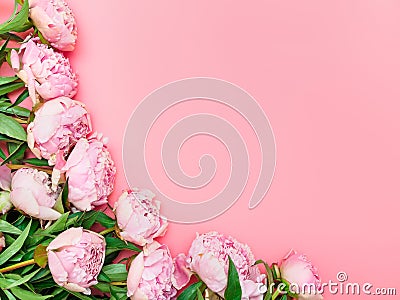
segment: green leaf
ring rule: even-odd
[[[64,289],[69,293],[73,295],[79,299],[84,300],[92,300],[92,298],[81,293],[70,291],[64,288],[62,289]]]
[[[23,28],[25,24],[28,20],[29,14],[29,1],[24,1],[24,2],[19,13],[15,15],[12,19],[0,25],[0,34],[8,33],[9,32],[18,31]]]
[[[0,55],[5,55],[5,51],[7,48],[8,43],[10,39],[6,39],[6,40],[3,44],[0,49]]]
[[[240,285],[239,276],[235,266],[231,258],[228,255],[229,261],[228,278],[227,287],[225,291],[224,296],[225,299],[236,300],[241,300],[242,294],[241,286]]]
[[[25,86],[25,83],[21,82],[13,82],[11,83],[0,85],[0,95],[4,95],[19,89]]]
[[[18,105],[24,101],[29,95],[29,93],[28,89],[24,89],[21,93],[17,98],[14,103],[11,104],[10,107],[13,107]]]
[[[124,264],[110,264],[112,265],[107,265],[103,267],[102,272],[112,281],[125,281],[127,280],[127,276],[128,274],[126,270],[126,265]]]
[[[98,211],[97,219],[96,222],[100,224],[106,228],[110,228],[115,226],[116,225],[116,221],[104,213],[100,211]]]
[[[34,256],[33,257],[36,264],[42,268],[45,268],[47,264],[48,260],[47,252],[46,249],[47,247],[41,244],[40,244],[35,248],[34,252]]]
[[[6,158],[6,156],[3,150],[0,148],[0,156],[4,161]],[[0,135],[0,142],[1,140],[1,133]]]
[[[44,239],[47,235],[60,232],[65,230],[66,228],[66,222],[68,218],[69,212],[66,213],[61,215],[59,219],[57,221],[47,228],[43,230],[44,229],[38,229],[32,236],[29,241],[29,245],[32,246],[32,245],[36,245]]]
[[[28,225],[21,234],[15,241],[14,243],[7,247],[4,251],[0,253],[0,265],[4,264],[6,262],[21,249],[29,233],[30,228],[32,223],[31,219]]]
[[[37,269],[37,270],[27,275],[26,275],[18,280],[13,282],[13,283],[5,287],[5,289],[9,289],[20,285],[25,283],[31,280],[40,270],[41,269]],[[6,277],[8,276],[6,275],[5,275]]]
[[[101,271],[98,276],[98,281],[101,282],[111,282],[112,280],[102,271]]]
[[[21,230],[9,223],[3,220],[0,220],[0,232],[13,234],[18,235],[19,235],[23,232]]]
[[[10,40],[18,42],[23,42],[23,39],[20,37],[14,34],[7,32],[9,33],[0,34],[0,39],[5,40]]]
[[[141,252],[142,250],[133,244],[128,242],[122,241],[121,239],[117,238],[109,237],[105,237],[106,243],[106,255],[108,255],[116,251],[125,250],[129,250],[137,252]]]
[[[8,84],[9,83],[13,82],[19,78],[17,76],[13,76],[11,77],[0,77],[0,85]]]
[[[29,117],[31,112],[27,109],[22,107],[10,105],[10,104],[5,102],[1,102],[0,105],[0,112],[2,112],[6,114],[13,115],[25,118],[27,118]]]
[[[34,158],[31,158],[23,160],[24,163],[36,166],[44,166],[48,167],[49,165],[47,160],[43,159]]]
[[[197,290],[197,300],[204,300],[204,298],[202,294],[202,293],[198,287]]]
[[[24,300],[30,299],[28,300],[43,300],[48,299],[53,297],[53,295],[49,295],[45,296],[38,294],[35,293],[31,291],[23,289],[19,287],[14,287],[10,289],[14,296],[15,296],[19,299]]]
[[[26,133],[23,127],[15,120],[13,118],[2,113],[0,113],[0,125],[1,123],[0,129],[0,133],[21,141],[26,141]]]
[[[127,295],[127,288],[121,288],[116,286],[110,285],[110,290],[111,298],[109,299],[114,300],[125,300],[128,298]]]
[[[27,149],[27,143],[24,143],[26,142],[18,144],[18,145],[15,149],[0,165],[3,165],[9,162],[19,158],[23,157],[26,149]]]
[[[184,290],[177,298],[177,300],[195,300],[197,296],[197,291],[203,284],[203,282],[198,282],[194,283]]]

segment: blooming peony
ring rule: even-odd
[[[62,286],[71,291],[82,292],[85,294],[90,294],[90,286],[97,284],[97,278],[104,264],[106,244],[104,238],[100,235],[94,232],[80,228],[71,228],[59,234],[47,247],[48,259],[48,264],[54,280],[58,285]]]
[[[47,159],[50,165],[55,165],[56,170],[61,169],[65,163],[65,159],[71,148],[79,139],[87,136],[91,131],[91,125],[90,118],[83,104],[66,97],[62,97],[46,102],[35,112],[35,120],[29,124],[27,128],[27,137],[28,145],[34,154],[39,158]]]
[[[39,102],[37,94],[44,100],[48,100],[63,96],[72,97],[76,94],[78,84],[76,75],[72,70],[69,60],[60,53],[56,52],[51,48],[32,39],[23,44],[19,51],[21,56],[14,50],[11,51],[11,63],[14,70],[21,79],[25,82],[28,87],[29,94],[35,106]]]
[[[54,47],[63,51],[70,51],[74,50],[77,37],[77,28],[74,16],[71,10],[63,0],[29,0],[30,14],[29,14],[32,21],[35,26],[41,33],[46,40]]]
[[[80,139],[71,153],[65,165],[60,171],[67,173],[69,192],[68,199],[71,204],[80,211],[89,211],[95,206],[101,205],[107,203],[107,199],[113,190],[116,170],[115,166],[110,154],[105,145],[106,141],[99,135],[95,135],[87,139]]]
[[[173,287],[171,278],[173,267],[173,262],[169,251],[166,245],[161,245],[155,241],[154,243],[145,246],[142,252],[133,260],[128,273],[127,285],[128,291],[127,295],[132,299],[139,300],[165,300],[174,299],[177,290]]]
[[[54,192],[51,188],[51,184],[49,176],[44,172],[29,168],[18,169],[13,176],[11,184],[11,190],[10,198],[12,203],[16,208],[33,217],[44,220],[57,220],[61,215],[60,213],[53,209],[57,198],[60,192]]]
[[[0,213],[4,214],[11,209],[12,205],[11,201],[10,200],[11,178],[11,171],[7,166],[3,165],[4,166],[0,166]]]
[[[154,200],[155,195],[151,191],[134,189],[133,191],[124,191],[114,206],[117,222],[120,230],[120,234],[123,239],[142,246],[153,242],[154,238],[164,235],[168,224],[166,220],[159,215],[160,211],[160,202]]]
[[[198,274],[201,279],[213,292],[223,295],[227,285],[227,278],[229,266],[229,256],[232,259],[237,269],[242,289],[242,299],[262,300],[263,296],[260,290],[263,278],[257,266],[253,266],[255,262],[254,257],[249,247],[235,240],[234,238],[225,236],[216,232],[211,232],[206,234],[198,235],[191,245],[187,259],[185,260],[182,254],[175,259],[174,280],[175,285],[180,288],[188,283],[191,275],[190,271]]]
[[[317,292],[321,285],[320,279],[316,269],[307,258],[307,257],[292,250],[291,250],[284,259],[280,262],[280,269],[281,277],[290,283],[292,288],[299,294],[297,299],[304,300],[319,300],[324,299],[322,295],[318,293],[314,293],[310,294],[308,288],[311,284]],[[304,290],[303,287],[307,287],[307,290]]]

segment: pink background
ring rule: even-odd
[[[126,187],[121,157],[123,133],[130,115],[141,100],[153,90],[169,82],[188,77],[204,76],[220,78],[239,85],[253,95],[267,114],[275,134],[277,149],[277,164],[274,180],[266,198],[255,210],[248,210],[247,204],[256,180],[253,174],[242,197],[229,211],[214,220],[194,225],[171,224],[164,242],[168,243],[173,254],[187,250],[196,232],[215,230],[232,235],[251,246],[256,257],[266,259],[270,262],[279,260],[291,247],[306,253],[318,267],[323,281],[336,280],[337,271],[346,271],[351,282],[371,282],[376,287],[397,287],[399,294],[400,240],[398,216],[399,212],[400,128],[399,116],[400,108],[400,2],[394,0],[270,1],[142,1],[68,0],[78,19],[79,41],[75,52],[69,55],[74,68],[80,74],[80,89],[76,98],[86,103],[93,116],[95,128],[111,138],[109,145],[119,170],[113,202]],[[202,193],[191,195],[173,188],[162,176],[155,176],[161,186],[182,201],[197,201],[218,191],[229,170],[224,163],[227,153],[220,143],[201,136],[182,147],[181,164],[190,175],[198,173],[197,160],[202,153],[213,153],[221,163],[217,173],[217,181]],[[158,125],[163,128],[186,114],[205,111],[219,112],[231,120],[248,140],[253,172],[258,170],[259,153],[254,136],[246,123],[232,112],[199,101],[168,113]],[[151,139],[152,150],[148,155],[154,173],[161,169],[158,144],[164,133],[160,129]],[[325,299],[362,299],[366,296],[326,295]],[[375,299],[394,299],[399,296],[371,297]]]

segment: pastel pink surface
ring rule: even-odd
[[[399,293],[400,235],[398,230],[400,150],[399,133],[400,87],[398,83],[400,72],[400,3],[394,0],[378,1],[367,0],[307,1],[196,1],[142,1],[68,0],[78,20],[79,37],[75,52],[68,54],[74,68],[80,75],[79,92],[75,98],[86,103],[93,117],[94,128],[110,137],[109,146],[118,168],[116,189],[112,197],[113,202],[127,186],[123,173],[122,144],[124,130],[131,113],[142,99],[153,90],[169,82],[188,77],[205,76],[220,78],[239,85],[253,95],[266,112],[275,134],[277,149],[277,165],[273,183],[264,201],[255,210],[248,210],[247,205],[256,179],[253,175],[239,201],[228,211],[218,218],[196,225],[171,224],[165,238],[173,255],[188,250],[195,233],[215,230],[231,235],[250,245],[256,257],[277,261],[291,248],[306,253],[319,270],[323,281],[335,280],[338,271],[346,271],[351,282],[371,282],[376,287],[396,287]],[[212,152],[219,160],[228,155],[221,144],[208,138],[199,137],[183,147],[181,157],[184,168],[189,174],[196,175],[199,155]],[[241,118],[219,108],[214,108],[233,120],[248,140],[254,172],[256,172],[259,152],[255,138]],[[214,109],[205,102],[186,106],[171,112],[160,121],[159,128],[173,124],[182,114]],[[228,168],[222,164],[215,182],[203,193],[196,193],[189,201],[197,201],[217,191],[226,178]],[[160,170],[159,151],[156,147],[164,135],[160,129],[151,139],[155,146],[148,155],[154,162],[149,169],[155,173]],[[326,295],[325,299],[362,299],[366,296]],[[188,193],[171,188],[171,195],[184,202]],[[170,183],[156,175],[161,187],[170,187]],[[393,299],[397,297],[369,296],[375,299]]]

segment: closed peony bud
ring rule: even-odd
[[[86,137],[87,134],[91,132],[91,125],[90,118],[83,104],[66,97],[62,97],[46,102],[35,113],[35,120],[29,124],[27,130],[27,137],[28,145],[32,151],[37,157],[47,159],[50,165],[55,165],[56,171],[62,168],[65,164],[65,160],[70,150],[80,138]]]
[[[229,265],[229,256],[232,259],[238,272],[240,282],[242,290],[242,299],[259,300],[263,299],[262,289],[264,276],[260,274],[258,267],[254,266],[255,260],[250,248],[231,237],[225,236],[216,232],[210,232],[210,233],[199,235],[193,242],[189,251],[188,257],[184,260],[184,255],[180,255],[175,259],[174,276],[174,281],[178,289],[187,284],[189,281],[191,273],[187,271],[195,272],[207,286],[208,288],[222,297],[227,286]]]
[[[155,195],[151,191],[134,189],[135,190],[123,192],[114,206],[118,226],[120,230],[120,234],[123,239],[141,246],[148,244],[153,242],[154,238],[164,235],[168,224],[166,220],[160,216],[160,202],[153,199]]]
[[[98,283],[97,278],[104,264],[106,243],[102,236],[94,232],[80,228],[71,228],[59,234],[47,247],[48,261],[48,265],[54,280],[57,284],[71,291],[80,292],[87,294],[91,293],[89,287]]]
[[[30,18],[35,26],[41,33],[46,40],[54,47],[63,51],[70,51],[74,50],[77,37],[77,28],[74,16],[71,10],[64,0],[29,0],[29,8],[30,6],[29,14]]]
[[[173,285],[171,279],[173,267],[173,262],[167,246],[156,242],[145,246],[142,252],[133,260],[128,273],[127,285],[128,291],[127,296],[134,300],[167,300],[174,299],[177,292]]]
[[[77,78],[71,67],[69,60],[60,53],[56,52],[48,46],[35,41],[37,40],[32,39],[22,45],[19,51],[20,55],[13,49],[11,53],[11,63],[14,70],[19,77],[25,82],[28,87],[29,94],[34,105],[39,102],[36,93],[44,100],[49,100],[63,96],[72,97],[76,94],[78,85]]]
[[[322,300],[323,296],[318,293],[321,284],[317,270],[310,262],[305,255],[299,254],[292,249],[280,263],[280,269],[281,277],[290,283],[292,291],[296,291],[298,294],[298,299],[303,300]],[[313,290],[309,290],[311,286]]]
[[[17,209],[22,211],[28,215],[43,220],[57,220],[61,215],[60,213],[53,209],[57,198],[60,192],[54,192],[51,188],[51,182],[49,176],[44,172],[29,168],[23,168],[15,172],[13,176],[11,186],[12,190],[10,195],[10,199],[12,203]]]
[[[105,204],[114,187],[116,169],[114,163],[102,137],[97,134],[88,139],[80,139],[71,153],[65,165],[61,171],[67,174],[69,191],[68,198],[69,202],[76,208],[81,211],[89,211],[95,206]]]

